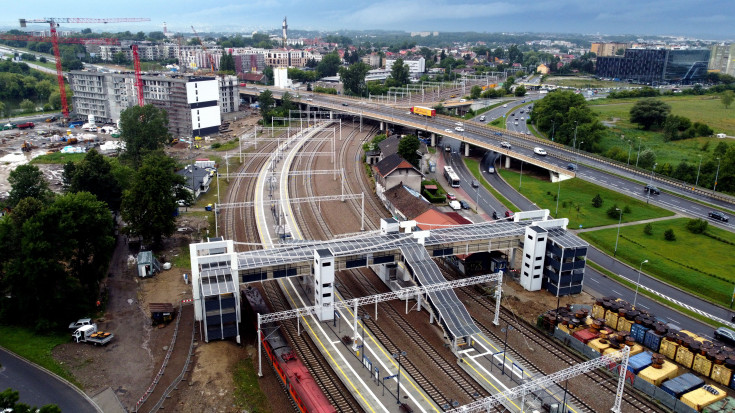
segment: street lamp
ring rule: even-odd
[[[556,200],[556,204],[555,217],[558,217],[558,209],[560,193],[561,182],[560,175],[558,178],[558,190]]]
[[[635,295],[634,296],[633,306],[634,308],[637,300],[638,290],[640,285],[640,281],[642,266],[644,263],[648,263],[648,260],[646,259],[640,263],[638,274],[638,279],[637,279]]]
[[[718,165],[716,173],[715,181],[714,183],[713,192],[717,191],[716,190],[717,183],[720,166],[720,161],[721,163],[720,157],[717,158],[718,162]]]
[[[618,211],[619,217],[619,221],[617,233],[615,246],[614,253],[614,258],[616,255],[620,231],[622,216],[623,214],[621,209],[617,208],[614,209],[617,211]]]
[[[400,384],[401,370],[401,366],[400,362],[401,356],[405,356],[408,354],[404,351],[399,351],[397,352],[392,354],[392,357],[397,358],[398,365],[397,384],[397,404],[400,404]]]
[[[698,181],[700,173],[702,160],[702,155],[698,155],[700,158],[698,169],[697,177],[695,183],[695,188],[698,184]]]
[[[552,119],[552,134],[551,139],[553,143],[554,140],[555,124],[555,120]]]
[[[573,141],[573,150],[576,146],[577,130],[577,127],[578,121],[575,120],[574,138]]]
[[[630,164],[630,160],[632,148],[632,141],[630,140],[628,140],[629,148],[629,153],[627,163],[628,167]]]
[[[640,154],[641,146],[641,141],[640,137],[638,137],[639,145],[636,161],[636,167],[638,167],[638,163]]]
[[[519,192],[522,187],[522,176],[523,160],[521,160],[521,164],[519,180]]]
[[[504,370],[505,364],[507,345],[508,333],[508,331],[514,328],[508,324],[507,324],[506,328],[500,330],[505,332],[504,348],[503,352],[502,373],[503,374],[504,374]]]
[[[650,177],[649,186],[652,186],[652,180],[655,169],[657,165],[657,163],[653,163],[655,164],[653,165]],[[651,192],[650,187],[649,187],[646,192],[647,194],[647,204],[649,203],[650,195]]]

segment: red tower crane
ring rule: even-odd
[[[130,22],[136,22],[151,21],[147,18],[44,18],[40,19],[20,19],[20,26],[25,28],[27,23],[49,23],[50,27],[50,36],[53,46],[56,63],[57,76],[61,98],[63,119],[68,119],[69,115],[68,103],[66,98],[65,87],[61,62],[61,58],[59,48],[59,37],[56,29],[60,23],[107,23]],[[139,101],[142,99],[142,94],[140,94]],[[141,83],[140,89],[143,89]]]

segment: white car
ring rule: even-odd
[[[313,101],[313,99],[311,98],[306,98],[306,101]]]
[[[461,209],[461,205],[459,201],[455,200],[453,200],[449,202],[449,206],[454,210],[459,210]]]
[[[455,125],[460,127],[463,126],[463,123],[459,122],[456,122]]]
[[[502,148],[511,149],[511,144],[509,142],[505,141],[504,141],[500,143],[500,145]]]
[[[507,108],[508,106],[509,105],[505,104],[504,103],[503,108]]]
[[[547,154],[547,153],[543,148],[539,147],[535,147],[533,150],[535,154],[542,156],[546,156]]]
[[[446,129],[443,131],[450,133],[452,133],[452,130],[450,129]]]
[[[455,127],[455,131],[460,132],[464,132],[464,128],[457,126],[459,127]]]

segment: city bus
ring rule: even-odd
[[[450,185],[455,188],[460,186],[460,179],[451,166],[445,166],[444,169],[444,175]]]

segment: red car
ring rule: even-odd
[[[451,200],[455,200],[457,199],[455,195],[451,193],[447,193],[446,198],[451,201]]]
[[[508,210],[506,210],[505,213],[505,217],[509,218],[513,217],[514,213],[512,211]]]

